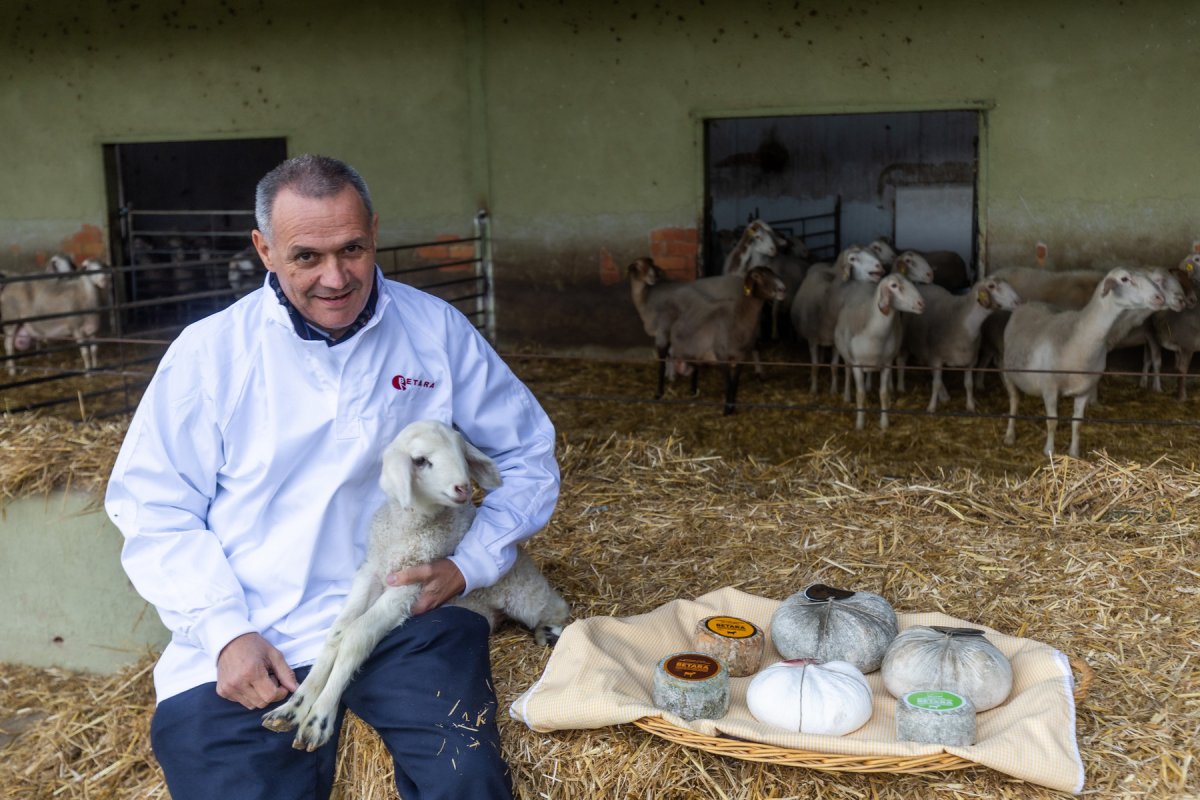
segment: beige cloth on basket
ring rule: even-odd
[[[576,621],[566,628],[539,680],[513,702],[509,714],[535,731],[594,728],[628,723],[644,716],[660,716],[673,724],[709,735],[725,734],[758,743],[830,754],[905,757],[946,752],[1021,779],[1061,791],[1082,792],[1084,770],[1076,743],[1072,672],[1066,655],[1044,644],[1002,634],[984,626],[938,613],[898,613],[900,630],[913,625],[969,626],[984,629],[988,639],[1010,659],[1014,675],[1012,694],[1003,705],[977,715],[977,744],[969,747],[949,747],[896,741],[895,701],[885,690],[879,670],[866,675],[874,696],[873,716],[861,729],[841,737],[790,733],[754,720],[744,700],[750,677],[731,679],[731,709],[723,719],[686,721],[652,705],[652,675],[661,657],[692,648],[692,635],[699,620],[718,613],[747,619],[768,632],[770,619],[780,602],[726,587],[693,600],[674,600],[646,614],[627,618],[595,617]],[[782,660],[768,640],[762,666]]]

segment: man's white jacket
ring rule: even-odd
[[[314,661],[365,553],[370,520],[384,500],[379,484],[381,450],[410,422],[432,418],[457,426],[466,438],[496,461],[504,484],[488,493],[470,531],[451,558],[466,577],[467,591],[494,583],[513,564],[516,544],[546,525],[557,501],[559,482],[553,426],[535,399],[461,313],[440,299],[383,278],[376,272],[380,288],[375,313],[362,330],[337,346],[301,339],[274,293],[266,287],[184,330],[163,358],[131,422],[108,487],[105,509],[125,538],[121,562],[139,593],[157,608],[172,637],[154,672],[158,701],[216,679],[216,659],[223,647],[239,635],[258,631],[296,667]]]

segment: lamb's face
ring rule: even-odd
[[[487,489],[497,486],[500,481],[494,462],[464,440],[459,433],[449,426],[439,422],[428,420],[409,424],[384,451],[381,486],[392,499],[402,505],[460,506],[470,502],[472,493],[472,477]]]
[[[894,270],[902,274],[914,283],[929,284],[934,282],[934,273],[932,268],[923,256],[913,251],[906,251],[896,257]]]
[[[749,239],[750,252],[766,257],[774,257],[777,253],[777,244],[775,232],[767,225],[760,221],[755,221],[749,225],[746,232]]]
[[[849,254],[847,258],[847,265],[849,273],[848,280],[859,281],[866,281],[878,283],[885,274],[885,270],[879,258],[867,250],[858,250]]]

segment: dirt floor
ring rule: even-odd
[[[942,414],[927,416],[928,378],[918,373],[882,433],[874,413],[860,432],[840,397],[808,394],[808,373],[792,351],[766,350],[762,375],[744,374],[735,415],[722,415],[720,375],[706,371],[698,399],[676,381],[661,402],[651,402],[656,374],[650,360],[510,355],[510,362],[544,404],[558,428],[564,488],[555,518],[530,544],[537,559],[580,616],[642,614],[668,601],[728,586],[780,599],[814,580],[881,593],[901,611],[937,610],[1048,644],[1092,666],[1096,675],[1076,719],[1087,796],[1107,798],[1200,798],[1200,769],[1195,763],[1200,732],[1200,474],[1200,443],[1195,422],[1200,401],[1143,391],[1130,378],[1106,378],[1101,385],[1102,408],[1090,409],[1082,429],[1083,459],[1045,458],[1041,401],[1025,397],[1015,446],[1002,445],[1007,402],[994,375],[979,396],[980,414],[965,415],[959,376],[946,379],[953,399]],[[499,723],[520,798],[796,798],[898,800],[910,798],[1047,798],[1068,796],[982,768],[923,775],[842,774],[727,758],[665,741],[633,726],[537,734],[502,714]],[[0,665],[0,729],[0,798],[159,798],[167,796],[145,738],[152,703],[146,659],[113,677]],[[538,679],[549,655],[526,632],[508,624],[493,639],[493,662],[502,708]],[[388,762],[371,733],[356,725],[345,738],[339,798],[393,797]],[[1057,439],[1060,454],[1070,439],[1066,424]],[[94,469],[102,483],[105,458]]]

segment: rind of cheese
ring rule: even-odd
[[[693,637],[693,644],[697,652],[711,655],[726,665],[731,677],[744,677],[754,674],[759,668],[764,653],[766,638],[761,629],[746,620],[730,616],[718,615],[704,618],[698,622]]]
[[[729,670],[720,661],[707,654],[688,652],[670,654],[658,662],[653,679],[653,702],[656,707],[673,713],[687,721],[698,719],[719,719],[727,713],[730,700]]]

